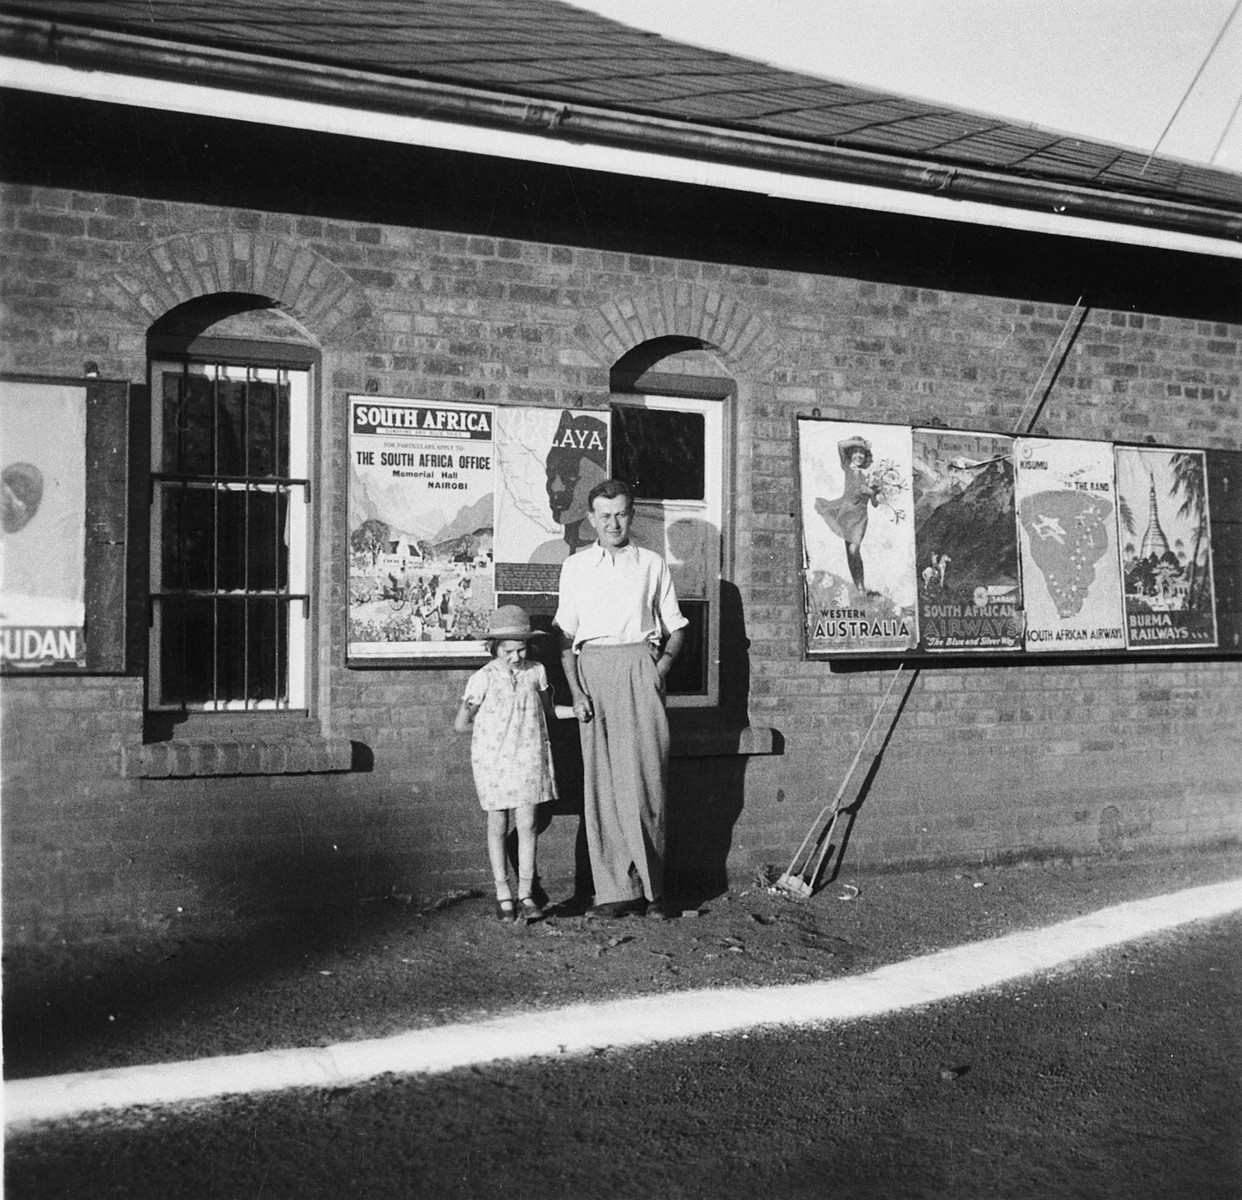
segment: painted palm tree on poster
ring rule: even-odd
[[[870,653],[908,650],[917,644],[911,429],[907,427],[803,418],[798,421],[807,641],[808,654]]]
[[[1031,652],[1075,652],[1125,649],[1120,571],[1117,549],[1117,512],[1115,470],[1112,444],[1068,439],[1019,438],[1015,440],[1015,484],[1027,633],[1026,649]]]
[[[1133,650],[1179,647],[1214,647],[1217,643],[1206,477],[1206,456],[1203,451],[1117,446],[1116,467],[1122,530],[1121,560],[1123,574],[1127,645]]]

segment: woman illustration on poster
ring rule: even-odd
[[[862,437],[854,436],[838,442],[838,450],[844,473],[843,495],[831,500],[820,498],[815,501],[815,509],[832,531],[844,541],[846,558],[853,583],[860,599],[866,599],[864,564],[861,555],[861,542],[867,530],[869,507],[879,505],[879,492],[870,482],[867,472],[873,457],[870,443]]]

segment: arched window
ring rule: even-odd
[[[734,384],[699,342],[666,337],[641,345],[616,364],[611,375],[612,474],[634,485],[636,495],[634,540],[664,555],[670,566],[682,611],[689,621],[685,643],[667,683],[670,707],[706,707],[720,704],[720,660],[721,576],[725,573],[730,517],[727,439]]]
[[[153,327],[148,337],[151,395],[150,641],[147,708],[153,710],[175,709],[206,712],[295,710],[306,709],[310,602],[310,453],[313,376],[319,353],[292,323],[261,297],[218,296],[179,307]]]

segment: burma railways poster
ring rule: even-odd
[[[1198,450],[1174,450],[1118,446],[1116,452],[1127,643],[1131,650],[1217,646],[1205,452]]]

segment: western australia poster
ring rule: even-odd
[[[911,474],[911,432],[909,427],[799,418],[798,431],[807,651],[811,655],[865,653],[911,649],[917,644],[917,626]]]

